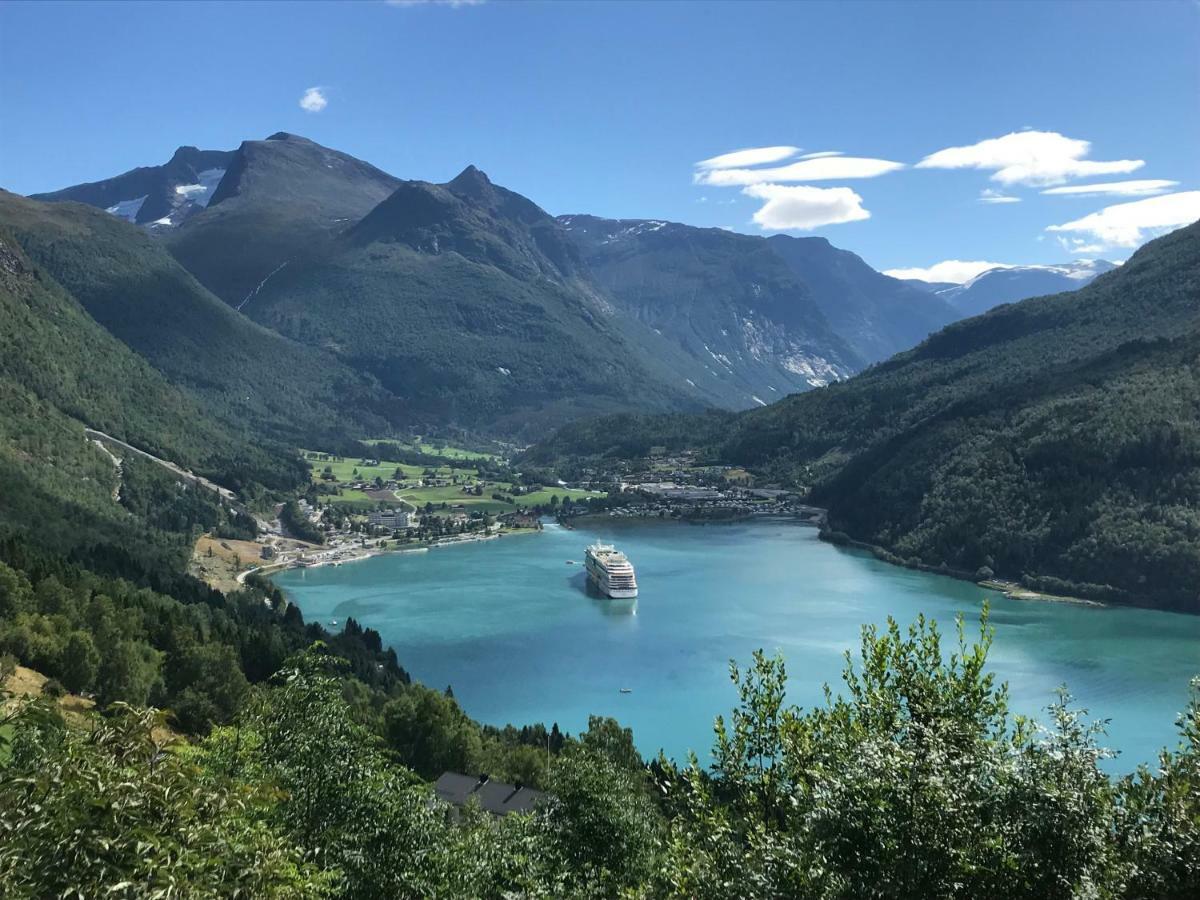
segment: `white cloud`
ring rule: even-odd
[[[900,279],[913,279],[930,282],[964,283],[985,271],[997,268],[1013,268],[1010,264],[985,261],[946,260],[925,268],[916,267],[884,270],[883,274]]]
[[[1050,188],[1040,193],[1047,195],[1082,195],[1086,196],[1107,194],[1129,196],[1147,196],[1165,193],[1168,189],[1178,185],[1178,181],[1146,179],[1072,186]]]
[[[771,147],[749,148],[718,155],[695,163],[697,169],[705,170],[720,169],[766,164],[789,158],[798,152],[800,148],[789,146],[769,146]]]
[[[821,156],[792,163],[782,167],[753,169],[743,168],[724,168],[697,172],[694,177],[694,183],[718,186],[737,186],[764,183],[799,182],[864,178],[871,178],[904,168],[903,164],[881,159],[835,156]]]
[[[742,194],[766,201],[753,216],[753,221],[765,230],[809,230],[823,225],[836,224],[868,219],[870,212],[862,208],[862,197],[847,187],[821,188],[806,186],[790,186],[765,183],[749,185],[743,189]]]
[[[1065,251],[1073,256],[1078,257],[1083,255],[1096,254],[1100,253],[1107,249],[1104,244],[1096,243],[1090,243],[1085,239],[1056,236],[1056,240]]]
[[[310,87],[304,93],[299,101],[299,106],[307,112],[316,113],[321,111],[326,108],[328,101],[323,88],[319,87]]]
[[[1021,202],[1021,198],[1004,194],[1000,191],[992,189],[984,189],[979,196],[980,202],[991,204],[1004,204]]]
[[[845,155],[842,151],[822,151],[803,154],[799,159],[812,159],[830,157]]]
[[[1109,246],[1132,247],[1163,231],[1189,224],[1200,218],[1200,190],[1158,196],[1109,206],[1082,218],[1059,225],[1048,226],[1048,232],[1077,232],[1090,235],[1099,243]]]
[[[946,148],[929,155],[916,164],[918,168],[943,168],[947,169],[970,168],[993,171],[991,179],[1005,185],[1020,184],[1038,186],[1060,184],[1070,179],[1109,174],[1123,174],[1142,168],[1144,160],[1099,161],[1086,159],[1091,149],[1091,142],[1068,138],[1057,132],[1031,131],[1013,132],[1002,137],[985,140],[972,145]]]

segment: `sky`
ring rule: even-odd
[[[227,150],[278,131],[297,133],[370,162],[399,177],[445,182],[470,163],[554,213],[662,219],[753,234],[820,235],[880,269],[929,280],[962,281],[991,264],[1046,264],[1081,258],[1125,259],[1141,242],[1200,217],[1200,2],[871,3],[489,2],[15,2],[0,0],[0,187],[20,193],[46,191],[167,161],[178,145]]]

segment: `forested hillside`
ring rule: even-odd
[[[1200,322],[1200,225],[1192,225],[1148,244],[1120,268],[1079,291],[1023,301],[947,327],[918,346],[848,381],[731,418],[715,435],[710,422],[700,422],[692,445],[707,447],[714,459],[754,467],[764,475],[811,488],[814,500],[829,505],[831,527],[885,548],[902,559],[972,571],[980,568],[1066,592],[1196,611],[1200,578],[1200,451],[1197,334]],[[615,422],[571,426],[528,457],[542,465],[566,456],[620,454],[622,446],[677,445],[687,432],[676,419],[647,419],[617,444]]]
[[[209,417],[201,404],[175,386],[104,329],[46,272],[33,264],[9,232],[0,234],[0,481],[0,536],[17,535],[42,549],[112,573],[170,584],[189,556],[194,528],[234,524],[210,497],[184,487],[156,465],[134,457],[124,460],[119,471],[113,457],[85,437],[87,425],[239,491],[246,497],[291,488],[307,478],[300,460],[263,446]],[[134,514],[134,507],[153,510],[157,523]]]
[[[1097,767],[1106,756],[1099,728],[1064,697],[1048,708],[1044,732],[1010,717],[1006,692],[985,670],[990,634],[946,648],[932,623],[864,631],[861,653],[825,704],[806,712],[786,704],[784,661],[758,654],[747,669],[731,669],[741,700],[728,718],[717,717],[711,770],[661,759],[645,766],[625,729],[595,717],[579,737],[530,732],[527,773],[549,792],[530,813],[496,818],[474,806],[452,815],[417,774],[461,765],[477,732],[449,699],[395,679],[391,687],[369,689],[321,646],[289,658],[270,682],[254,689],[238,676],[228,644],[187,642],[189,631],[227,619],[193,606],[164,621],[186,648],[169,655],[164,685],[201,673],[201,684],[223,686],[205,706],[194,687],[175,695],[182,709],[203,716],[237,706],[235,721],[187,744],[164,737],[154,713],[112,704],[106,716],[82,723],[65,721],[52,700],[21,701],[0,717],[0,885],[7,897],[168,895],[182,881],[192,897],[422,897],[857,898],[869,896],[905,898],[1191,897],[1200,883],[1200,710],[1196,700],[1180,720],[1180,745],[1161,756],[1157,769],[1113,781]],[[83,599],[76,589],[30,587],[0,565],[0,603],[19,610],[54,596],[68,610]],[[75,631],[67,678],[87,677],[88,634]],[[164,612],[143,601],[134,621],[158,625]],[[112,659],[101,662],[100,690],[113,697]],[[144,693],[145,674],[136,668],[126,693]]]
[[[371,378],[351,370],[325,352],[289,340],[247,319],[212,295],[172,258],[159,242],[144,231],[103,212],[75,203],[39,203],[0,191],[0,225],[7,228],[32,261],[70,293],[92,317],[177,385],[190,390],[208,411],[230,428],[252,436],[302,444],[326,444],[352,434],[382,433],[402,416],[402,404]]]

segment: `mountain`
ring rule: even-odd
[[[773,235],[766,241],[809,289],[814,300],[834,331],[848,342],[858,355],[871,364],[914,346],[933,332],[961,317],[961,313],[944,300],[873,269],[854,253],[834,247],[825,238]]]
[[[865,362],[830,326],[808,286],[799,280],[765,240],[714,228],[700,228],[654,220],[613,220],[584,215],[568,215],[557,219],[578,248],[600,287],[628,322],[637,323],[657,336],[677,376],[715,405],[743,409],[842,378],[861,367]]]
[[[283,438],[290,422],[310,428],[314,415],[333,427],[350,411],[357,422],[451,423],[537,437],[540,427],[626,407],[641,411],[750,408],[836,381],[915,343],[958,315],[945,298],[889,278],[820,238],[757,237],[654,220],[612,220],[583,215],[552,217],[524,196],[495,185],[473,166],[445,185],[397,179],[369,164],[296,135],[279,133],[227,153],[181,148],[169,164],[82,186],[47,195],[51,200],[77,199],[141,224],[180,263],[173,270],[148,240],[134,254],[188,302],[159,307],[151,290],[128,303],[97,296],[117,285],[55,269],[54,252],[37,259],[69,282],[96,317],[172,377],[194,387],[212,380],[205,397],[223,393],[227,413],[247,413],[256,394],[282,398],[288,374],[302,373],[307,389],[296,398],[326,411],[288,409],[282,399],[265,412]],[[290,341],[280,342],[212,309],[209,293]],[[161,216],[158,195],[194,198]],[[152,192],[136,211],[130,205],[143,189]],[[191,192],[203,173],[211,193]]]
[[[262,141],[245,141],[232,155],[226,173],[214,191],[207,208],[164,236],[168,247],[180,262],[205,286],[235,308],[247,302],[259,285],[277,271],[323,250],[334,235],[353,224],[394,191],[399,180],[358,159],[295,135],[279,132]]]
[[[642,420],[637,442],[708,445],[716,459],[754,468],[765,476],[810,485],[813,499],[828,507],[830,528],[883,548],[897,560],[971,571],[985,567],[998,575],[1054,591],[1200,612],[1200,409],[1200,226],[1199,222],[1145,245],[1125,264],[1077,291],[1025,300],[952,324],[914,348],[847,381],[722,420],[694,419],[690,428],[674,418]],[[544,465],[564,456],[607,452],[616,422],[572,425],[528,457]]]
[[[49,193],[33,195],[33,199],[48,201],[74,201],[98,207],[130,222],[157,227],[173,227],[207,206],[215,190],[235,156],[235,151],[200,150],[191,146],[178,148],[170,160],[164,165],[137,168],[118,176],[97,182],[78,185]]]
[[[276,272],[243,307],[248,315],[283,334],[330,351],[353,368],[371,374],[423,417],[532,435],[550,423],[631,406],[646,409],[697,409],[703,405],[653,357],[643,353],[628,337],[618,312],[593,285],[578,252],[555,220],[524,197],[491,183],[484,174],[471,167],[449,183],[403,182],[382,202],[320,249]]]
[[[962,317],[979,315],[999,305],[1038,296],[1076,290],[1084,286],[1098,276],[1114,269],[1117,265],[1104,260],[1083,261],[1058,265],[1021,266],[994,268],[981,273],[965,283],[937,289],[934,294],[954,307]]]
[[[16,533],[35,543],[39,552],[67,554],[71,559],[128,578],[147,571],[180,571],[189,553],[195,524],[215,528],[224,516],[206,492],[191,490],[154,464],[129,455],[119,466],[109,453],[89,440],[84,428],[94,428],[234,489],[290,489],[307,479],[304,464],[212,418],[201,403],[167,379],[94,320],[68,290],[26,253],[4,223],[0,223],[0,486],[0,544]]]
[[[930,282],[912,278],[906,279],[898,279],[905,284],[927,293],[939,293],[946,290],[962,286],[954,282]]]
[[[95,321],[144,358],[174,384],[183,386],[201,401],[207,412],[241,433],[295,444],[333,441],[348,434],[383,433],[403,412],[398,402],[369,377],[348,369],[329,354],[286,338],[247,319],[207,291],[148,233],[104,212],[74,203],[41,203],[4,192],[0,194],[0,222],[39,269],[53,277]]]

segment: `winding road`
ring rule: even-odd
[[[238,512],[247,515],[253,515],[237,499],[234,492],[187,470],[170,461],[157,457],[122,440],[92,428],[85,428],[85,433],[89,440],[100,445],[108,444],[138,455],[167,469],[184,480],[215,492],[223,503]],[[120,463],[105,447],[100,447],[116,462]]]

